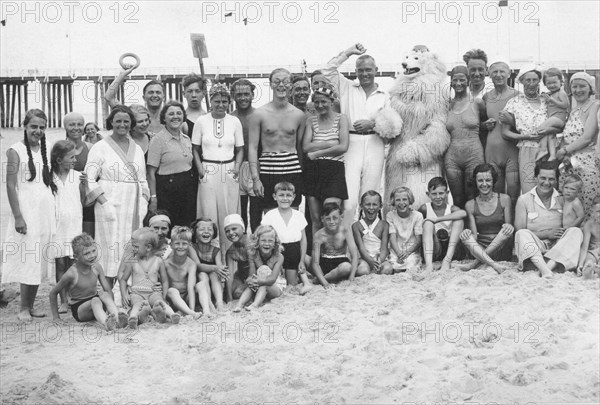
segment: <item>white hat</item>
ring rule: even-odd
[[[238,214],[231,214],[227,216],[226,216],[224,220],[224,224],[223,229],[227,229],[230,226],[235,225],[239,225],[245,232],[245,226],[242,217]]]
[[[538,65],[534,63],[527,63],[521,67],[517,76],[516,75],[516,80],[519,81],[522,76],[526,73],[534,71],[534,72],[538,73],[539,78],[541,79],[542,77],[542,68]]]

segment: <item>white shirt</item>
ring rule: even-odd
[[[292,209],[292,216],[287,225],[279,212],[277,208],[269,211],[265,214],[260,225],[271,225],[276,231],[281,243],[290,243],[299,242],[302,237],[302,230],[304,230],[308,224],[303,214],[296,210]]]
[[[359,83],[353,81],[348,79],[338,72],[338,68],[349,58],[343,53],[331,59],[325,68],[320,71],[335,85],[338,91],[340,99],[341,112],[348,116],[351,124],[358,120],[374,120],[376,114],[385,104],[388,97],[386,92],[378,88],[367,97],[366,93]]]

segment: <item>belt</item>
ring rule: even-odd
[[[232,157],[231,159],[223,161],[212,160],[203,158],[202,161],[203,163],[207,162],[205,163],[223,164],[231,163],[231,162],[235,161],[235,157]]]
[[[374,131],[370,131],[362,132],[354,131],[350,130],[349,132],[350,134],[361,135],[376,135],[378,134]]]

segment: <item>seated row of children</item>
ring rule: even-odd
[[[298,290],[302,295],[311,289],[312,283],[308,275],[308,269],[316,281],[328,290],[334,282],[371,273],[387,274],[420,268],[424,256],[426,272],[433,269],[433,261],[442,260],[442,269],[449,267],[460,239],[468,246],[469,242],[463,229],[467,212],[447,203],[448,184],[441,178],[434,178],[427,186],[431,202],[413,211],[414,197],[410,189],[402,186],[391,193],[390,202],[394,209],[382,220],[383,199],[379,193],[370,190],[361,196],[359,220],[349,230],[343,225],[341,209],[337,203],[325,203],[322,212],[322,228],[315,233],[312,259],[308,254],[305,229],[307,225],[304,215],[290,206],[295,196],[294,185],[284,182],[275,185],[274,196],[279,208],[268,212],[254,235],[246,235],[242,218],[236,213],[225,218],[224,228],[226,236],[232,244],[226,253],[226,266],[222,262],[220,251],[213,242],[218,233],[217,225],[208,218],[198,218],[190,228],[175,226],[171,232],[170,243],[167,238],[170,225],[168,216],[160,214],[151,218],[149,227],[135,231],[118,274],[123,308],[130,308],[129,314],[117,308],[109,285],[105,280],[101,267],[96,263],[97,251],[92,238],[84,233],[73,240],[74,264],[50,293],[53,316],[58,319],[57,294],[65,287],[68,291],[73,317],[79,321],[97,320],[108,329],[128,326],[134,328],[147,320],[149,315],[159,322],[179,323],[180,316],[175,310],[197,319],[201,314],[196,311],[196,292],[203,315],[211,317],[224,310],[224,297],[228,303],[239,298],[233,312],[256,309],[267,299],[279,297],[287,286],[304,285]],[[600,219],[600,199],[595,210],[599,213],[584,229],[588,245],[594,245],[598,239],[597,225]],[[565,215],[577,215],[576,192],[570,193],[568,180],[565,184],[565,199],[573,205],[571,211],[565,203]],[[586,248],[581,260],[582,264],[594,257]],[[99,294],[95,291],[98,281],[105,291]]]

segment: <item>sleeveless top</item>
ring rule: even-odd
[[[434,227],[436,232],[441,229],[445,229],[449,234],[451,223],[452,221],[448,220],[448,221],[439,222],[434,224]],[[425,218],[431,218],[436,219],[439,217],[438,216],[433,209],[431,203],[426,203],[427,213],[427,217]],[[450,215],[451,213],[451,205],[447,203],[446,208],[446,209],[443,216]]]
[[[314,116],[312,118],[313,142],[317,142],[334,141],[339,142],[339,122],[342,115],[338,113],[331,128],[326,130],[321,130],[318,125],[318,117]],[[340,161],[344,162],[344,154],[337,156],[323,156],[316,159]]]
[[[504,210],[500,202],[500,195],[498,195],[497,205],[495,211],[490,215],[486,215],[482,214],[480,210],[476,198],[474,201],[474,212],[473,214],[477,228],[478,233],[483,234],[497,234],[501,229],[504,222]]]
[[[215,265],[216,263],[216,256],[218,253],[218,251],[216,247],[211,245],[211,250],[207,252],[202,252],[197,244],[194,244],[194,247],[198,256],[200,263],[205,264],[211,265]]]
[[[85,166],[87,162],[89,151],[91,146],[86,142],[83,142],[82,146],[82,150],[80,154],[75,156],[76,160],[76,162],[73,169],[80,172],[84,172]]]
[[[186,117],[185,123],[186,123],[188,127],[188,131],[187,135],[191,138],[192,135],[195,122],[191,121],[190,119]]]
[[[452,140],[459,139],[479,139],[479,127],[480,121],[478,112],[475,108],[476,104],[472,102],[467,105],[463,112],[457,113],[449,110],[446,122],[446,129],[450,132]]]
[[[87,299],[96,295],[97,291],[98,275],[94,267],[92,265],[91,271],[87,274],[82,274],[78,269],[77,271],[78,277],[77,282],[69,291],[69,303],[73,304],[83,300]]]
[[[366,223],[363,218],[359,222],[363,227],[363,234],[362,238],[364,246],[369,256],[373,257],[380,253],[381,243],[381,239],[375,235],[374,231],[380,221],[377,216],[373,223],[369,227]]]

